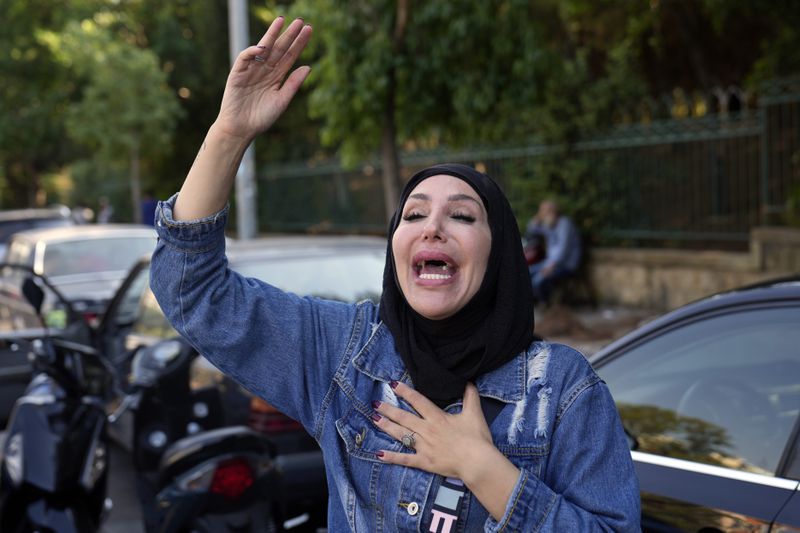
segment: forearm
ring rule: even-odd
[[[478,452],[469,462],[469,466],[462,476],[462,480],[472,493],[495,520],[500,520],[503,516],[520,474],[519,469],[512,463],[496,447],[492,446],[484,451]]]
[[[179,193],[173,213],[174,219],[178,221],[196,220],[211,215],[223,209],[227,203],[240,162],[251,140],[226,134],[215,123],[209,130]]]

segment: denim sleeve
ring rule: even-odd
[[[262,281],[241,276],[227,267],[224,232],[228,209],[200,220],[175,222],[172,217],[175,196],[158,205],[155,225],[160,238],[152,257],[150,285],[158,302],[173,327],[212,363],[246,388],[289,416],[301,422],[312,435],[318,437],[321,410],[336,368],[343,355],[354,326],[357,309],[355,305],[302,297],[282,291]]]
[[[495,521],[490,515],[484,529],[489,532],[536,532],[540,531],[623,532],[640,531],[640,500],[638,483],[627,442],[612,398],[604,383],[598,382],[581,391],[563,413],[551,440],[551,450],[547,469],[543,475],[547,484],[531,472],[522,469],[501,521]]]

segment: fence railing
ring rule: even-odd
[[[601,202],[602,222],[593,224],[606,240],[630,243],[662,241],[675,245],[699,240],[711,247],[747,241],[751,227],[771,221],[782,213],[790,194],[800,194],[800,77],[764,83],[757,96],[757,107],[732,113],[660,121],[617,127],[603,135],[582,140],[568,148],[536,144],[449,151],[416,152],[402,156],[403,175],[409,176],[418,168],[444,161],[467,162],[489,173],[504,186],[519,218],[527,218],[546,191],[528,186],[539,178],[536,173],[545,158],[560,158],[558,162],[582,168],[590,177],[580,188],[558,191],[559,195],[576,198],[590,194],[593,202]],[[386,227],[379,167],[370,163],[350,171],[330,162],[315,166],[304,163],[270,167],[259,179],[259,228],[268,231],[340,231],[383,232]]]

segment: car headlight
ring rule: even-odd
[[[16,433],[9,438],[6,444],[4,462],[6,471],[13,484],[16,486],[20,485],[23,479],[23,464],[24,459],[23,450],[23,437],[21,433]]]

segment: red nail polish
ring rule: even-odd
[[[379,451],[375,453],[378,458],[382,458],[384,456],[384,452],[382,451]]]
[[[392,380],[390,383],[391,388],[394,389],[397,387],[398,383],[398,381]]]
[[[378,413],[374,413],[371,415],[371,419],[376,422],[380,421],[382,417]]]
[[[376,400],[372,402],[372,404],[373,408],[377,409],[380,408],[381,404],[381,402],[377,400]]]

